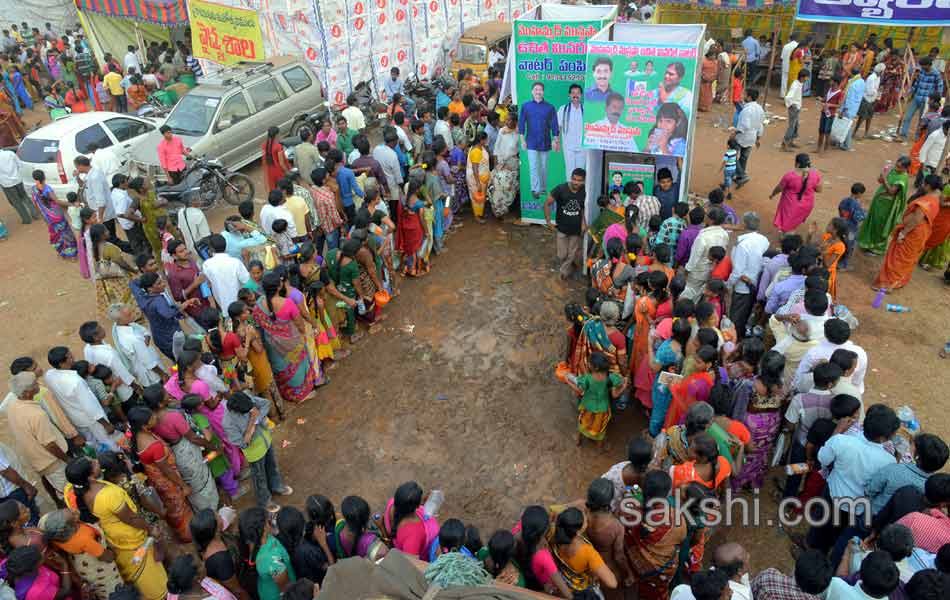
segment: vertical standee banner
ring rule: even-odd
[[[699,94],[696,88],[698,49],[696,45],[661,42],[630,42],[593,40],[588,43],[588,68],[585,87],[584,146],[593,149],[682,157],[686,154],[690,124],[694,116],[694,98]]]
[[[582,131],[561,131],[572,119],[564,114],[571,105],[569,92],[572,85],[583,85],[586,68],[586,41],[594,36],[614,18],[616,7],[579,7],[542,4],[525,16],[515,19],[513,25],[514,68],[514,99],[519,106],[519,130],[523,132],[528,148],[523,143],[520,150],[520,188],[521,220],[531,223],[544,223],[543,205],[551,189],[567,180],[562,140],[576,136],[577,156],[587,156],[580,147]],[[586,158],[571,160],[583,168],[586,164]]]

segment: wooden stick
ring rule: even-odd
[[[774,67],[776,52],[780,53],[780,49],[777,47],[778,31],[773,28],[769,66],[766,78],[764,96],[762,101],[762,105],[764,108],[767,101],[771,81],[772,71]],[[794,21],[792,27],[794,29]]]

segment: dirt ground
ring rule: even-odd
[[[610,452],[574,446],[575,412],[566,389],[555,380],[552,369],[564,350],[563,304],[583,297],[580,284],[562,284],[553,270],[554,238],[540,227],[521,228],[493,221],[481,226],[466,217],[464,227],[448,240],[448,253],[437,258],[428,277],[403,283],[402,295],[385,310],[389,316],[381,331],[358,344],[353,355],[330,372],[333,381],[311,403],[295,408],[275,436],[283,472],[296,491],[290,502],[301,506],[307,494],[325,494],[338,503],[347,494],[361,494],[378,510],[399,483],[415,478],[424,488],[445,490],[444,517],[457,516],[480,527],[485,539],[498,527],[511,527],[525,505],[581,498],[589,482],[625,456],[625,443],[645,427],[643,415],[633,408],[616,416],[609,429]],[[940,414],[949,407],[941,388],[950,383],[937,352],[947,339],[948,295],[939,273],[916,272],[912,284],[888,299],[914,308],[909,315],[872,311],[870,284],[881,260],[856,254],[850,271],[839,277],[839,297],[862,322],[854,339],[868,351],[870,364],[865,402],[913,405],[925,429],[949,437],[950,425]],[[4,329],[0,345],[0,366],[29,353],[43,363],[49,346],[64,344],[81,353],[78,326],[95,315],[93,285],[79,277],[77,264],[59,260],[47,243],[45,224],[20,225],[8,203],[0,202],[0,216],[10,231],[10,239],[0,244],[0,314]],[[825,180],[813,217],[823,229],[854,181],[864,182],[872,195],[882,163],[910,150],[907,145],[860,139],[851,153],[834,150],[812,160]],[[786,122],[774,120],[750,162],[751,182],[735,194],[732,204],[738,211],[756,209],[769,224],[775,209],[767,194],[793,163],[793,155],[778,150]],[[732,108],[717,105],[712,112],[699,114],[690,189],[703,194],[719,182],[717,170],[724,148]],[[715,540],[738,539],[752,552],[753,572],[772,565],[791,566],[787,542],[776,526],[721,529]],[[807,151],[816,138],[818,113],[814,100],[807,99],[802,116],[802,144]],[[222,206],[209,215],[213,227],[219,227],[231,210]],[[877,117],[872,132],[895,123],[896,116]],[[263,183],[258,166],[250,168],[258,185],[258,202],[263,202]]]

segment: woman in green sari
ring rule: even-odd
[[[902,155],[886,176],[879,176],[878,180],[880,184],[872,200],[867,217],[863,222],[857,238],[860,247],[865,251],[872,254],[882,255],[886,250],[890,236],[897,224],[901,221],[901,217],[906,207],[906,202],[909,180],[907,171],[911,163],[910,158]]]
[[[146,178],[136,177],[129,181],[128,186],[130,195],[137,200],[142,214],[144,218],[143,227],[144,234],[152,251],[152,256],[157,259],[161,256],[162,246],[158,223],[160,217],[167,217],[166,212],[163,208],[165,201],[158,198],[154,188]],[[166,223],[166,228],[170,226]]]
[[[327,271],[336,288],[350,300],[341,302],[345,305],[340,308],[345,312],[346,320],[340,331],[353,343],[359,339],[356,321],[358,314],[363,319],[371,322],[374,311],[373,298],[363,286],[360,276],[360,267],[356,257],[362,245],[359,240],[351,238],[343,242],[340,248],[330,250],[325,254]],[[359,314],[358,306],[361,301],[365,309],[364,314]]]

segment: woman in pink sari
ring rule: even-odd
[[[770,201],[776,195],[781,194],[773,223],[776,228],[783,233],[794,232],[797,227],[804,223],[810,214],[814,205],[815,194],[822,190],[821,174],[816,170],[812,169],[809,154],[801,153],[795,156],[795,169],[786,173],[769,196]]]
[[[33,546],[22,546],[13,550],[7,558],[0,565],[0,575],[13,589],[17,600],[63,600],[72,596],[70,578],[62,576],[43,564],[42,554],[39,549]]]
[[[66,259],[75,259],[77,255],[77,243],[67,217],[63,210],[69,206],[66,201],[57,198],[52,188],[45,183],[45,173],[41,170],[35,170],[32,175],[35,183],[31,190],[32,199],[40,211],[47,224],[50,244],[54,246],[60,257]]]
[[[85,279],[91,279],[92,275],[91,266],[91,261],[92,253],[86,242],[88,229],[97,223],[95,210],[87,207],[83,207],[80,212],[81,227],[77,241],[77,249],[80,272],[81,276]]]

